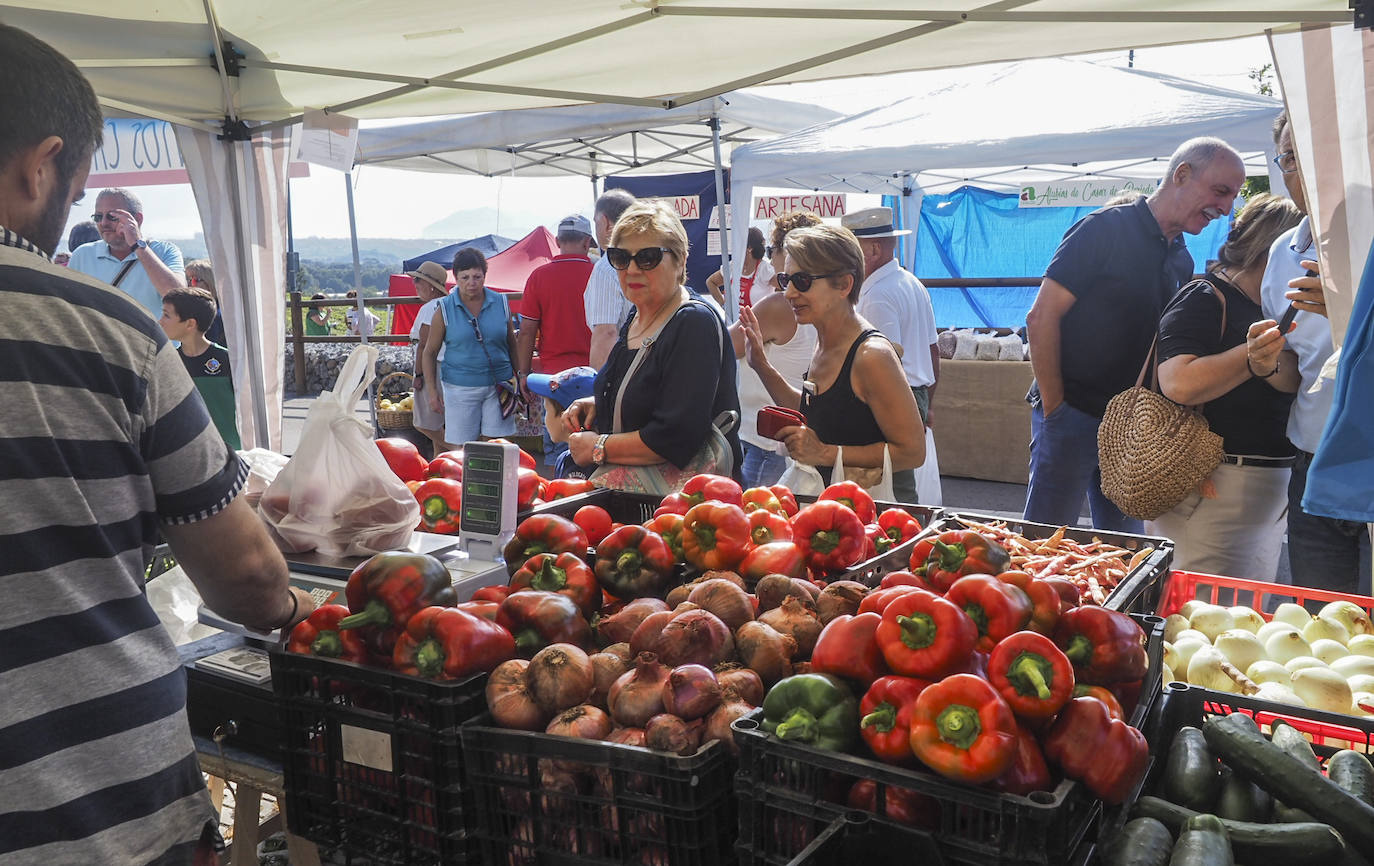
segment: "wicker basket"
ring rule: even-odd
[[[1222,438],[1210,430],[1207,420],[1200,414],[1178,405],[1146,387],[1137,386],[1118,394],[1110,401],[1099,428],[1098,443],[1102,492],[1127,516],[1151,521],[1176,506],[1194,491],[1219,465],[1223,457]]]
[[[407,429],[413,427],[413,414],[411,410],[381,409],[381,401],[384,397],[402,399],[406,396],[413,396],[413,389],[407,392],[400,392],[388,395],[386,389],[387,383],[398,377],[405,377],[413,387],[413,375],[403,371],[398,371],[387,375],[379,381],[376,393],[376,413],[378,426],[383,429]]]

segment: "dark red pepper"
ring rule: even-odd
[[[686,563],[682,545],[682,534],[684,526],[684,518],[682,514],[665,512],[656,515],[644,525],[647,530],[659,534],[667,544],[677,563]]]
[[[799,511],[799,507],[796,499],[791,490],[783,485],[771,485],[768,489],[772,491],[777,498],[785,513],[789,518],[796,515]]]
[[[306,619],[296,625],[290,634],[287,645],[287,652],[333,658],[361,664],[369,663],[369,651],[357,631],[340,631],[339,622],[351,613],[344,605],[328,604],[319,607]]]
[[[1053,586],[1022,571],[1007,571],[996,575],[997,579],[1017,587],[1026,594],[1032,605],[1031,617],[1027,625],[1028,629],[1044,635],[1052,635],[1063,608],[1063,603],[1059,594]]]
[[[572,553],[551,554],[545,553],[535,555],[516,571],[510,582],[510,586],[514,591],[533,590],[559,593],[572,599],[584,616],[589,619],[600,610],[602,601],[602,589],[589,568],[582,558]]]
[[[525,518],[517,527],[514,535],[504,548],[503,557],[509,574],[513,574],[531,557],[540,553],[558,553],[569,552],[579,554],[585,553],[589,546],[585,532],[573,521],[555,514],[539,513]]]
[[[769,574],[781,574],[791,577],[804,578],[806,573],[805,561],[801,550],[793,541],[776,541],[754,547],[738,566],[738,573],[744,578],[747,587],[752,587],[763,577]]]
[[[978,628],[979,638],[977,647],[978,651],[989,652],[1001,640],[1025,628],[1029,621],[1032,610],[1030,601],[1026,594],[1018,588],[986,573],[961,576],[947,591],[944,596],[965,612]]]
[[[589,492],[596,489],[594,484],[590,480],[584,479],[563,478],[551,480],[547,483],[543,497],[547,502]]]
[[[785,518],[789,516],[773,491],[766,487],[752,487],[743,492],[741,503],[746,513],[751,513],[755,510],[760,509],[771,511]]]
[[[862,613],[855,615],[841,615],[830,621],[821,632],[812,653],[811,668],[813,672],[831,674],[862,683],[866,686],[887,673],[888,669],[876,639],[876,632],[883,619],[878,613]]]
[[[1122,721],[1110,717],[1106,705],[1095,697],[1073,699],[1061,712],[1043,740],[1045,756],[1060,767],[1065,775],[1083,783],[1095,794],[1109,804],[1118,804],[1125,801],[1144,776],[1149,759],[1149,749],[1145,738],[1139,731]]]
[[[862,557],[866,540],[863,524],[853,510],[834,499],[814,502],[802,509],[792,520],[794,540],[802,551],[808,565],[813,571],[822,572],[840,571],[857,563]]]
[[[782,541],[793,541],[793,532],[791,525],[786,517],[779,513],[762,508],[756,508],[747,514],[750,530],[750,549],[765,544]]]
[[[991,782],[989,786],[995,790],[1024,796],[1037,791],[1048,791],[1053,789],[1054,783],[1041,748],[1034,734],[1024,725],[1018,723],[1016,735],[1016,752],[1011,765],[1004,774]]]
[[[654,513],[654,517],[667,513],[672,513],[685,515],[695,503],[690,500],[686,495],[680,492],[676,492],[665,496]]]
[[[968,664],[978,638],[978,630],[972,620],[953,602],[920,589],[901,595],[889,603],[883,611],[877,633],[878,644],[886,662],[895,672],[910,676],[937,679]]]
[[[919,586],[896,584],[892,586],[871,591],[861,600],[858,612],[863,613],[872,611],[881,614],[891,602],[909,592],[921,589]]]
[[[358,629],[371,650],[379,656],[389,657],[408,620],[422,609],[433,605],[450,606],[457,601],[450,573],[438,559],[429,555],[406,552],[385,552],[373,556],[356,567],[348,578],[345,594],[351,614],[338,623],[340,629]]]
[[[730,477],[705,473],[693,476],[684,485],[682,493],[691,504],[695,505],[710,501],[714,501],[741,506],[743,490],[739,484]]]
[[[527,659],[550,643],[569,643],[585,649],[592,646],[592,634],[588,622],[582,615],[575,602],[567,596],[551,592],[528,590],[513,593],[501,603],[496,622],[513,635],[517,654]]]
[[[515,657],[515,643],[509,631],[501,626],[484,618],[453,608],[431,607],[419,612],[409,620],[405,631],[396,644],[392,659],[394,669],[401,673],[435,679],[454,679],[490,671],[503,662]]]
[[[881,795],[883,802],[881,814],[898,823],[930,830],[938,829],[940,822],[940,802],[933,797],[909,789],[883,784]],[[847,804],[850,808],[880,814],[878,802],[880,796],[878,783],[871,779],[861,779],[852,786],[847,798]]]
[[[1009,554],[996,542],[972,530],[953,530],[918,542],[913,551],[910,561],[911,570],[925,576],[940,590],[946,590],[960,577],[970,574],[998,574],[1010,564]]]
[[[1148,670],[1144,631],[1128,614],[1086,604],[1061,615],[1053,639],[1073,664],[1079,682],[1095,685],[1110,685],[1118,682],[1142,679]]]
[[[615,530],[597,546],[594,573],[602,588],[619,599],[631,599],[647,596],[663,598],[673,579],[675,560],[665,540],[656,533],[637,525],[627,525]]]
[[[890,674],[874,681],[862,698],[860,704],[860,732],[873,754],[885,762],[903,766],[914,766],[917,762],[910,744],[910,722],[917,696],[931,683],[927,680]]]
[[[925,577],[906,570],[897,570],[884,575],[879,588],[888,588],[896,586],[914,586],[938,594],[942,594]]]
[[[415,489],[414,494],[421,507],[421,527],[424,531],[440,534],[457,534],[460,528],[462,483],[451,478],[439,477],[424,481]]]

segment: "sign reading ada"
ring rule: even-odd
[[[755,198],[752,220],[770,220],[792,211],[810,211],[824,218],[834,218],[842,216],[846,213],[847,195],[842,193],[838,194],[768,195]]]
[[[682,220],[693,220],[701,218],[700,205],[700,197],[695,195],[685,195],[683,196],[673,196],[643,197],[647,199],[656,199],[664,201],[671,206]]]
[[[1021,187],[1018,208],[1065,207],[1100,207],[1121,193],[1136,192],[1146,195],[1153,193],[1159,187],[1159,182],[1154,180],[1141,180],[1100,179],[1086,181],[1034,183]]]

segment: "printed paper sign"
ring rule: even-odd
[[[1099,179],[1086,181],[1033,183],[1022,187],[1018,204],[1018,208],[1057,207],[1100,207],[1116,196],[1133,192],[1149,195],[1158,188],[1158,181],[1143,180]]]
[[[701,218],[700,207],[700,197],[695,195],[689,196],[670,196],[644,197],[661,200],[673,207],[681,220],[693,220]]]
[[[708,256],[719,256],[722,254],[721,241],[721,236],[719,230],[711,230],[707,232],[707,248],[706,252]]]
[[[712,210],[708,226],[708,230],[718,230],[720,227],[720,207],[718,206]],[[732,206],[728,204],[724,206],[725,208],[725,217],[728,223],[732,217]]]
[[[358,143],[359,132],[357,118],[316,109],[305,109],[302,127],[296,137],[296,151],[293,158],[347,172],[352,168]]]
[[[752,220],[770,220],[792,211],[810,211],[824,218],[836,218],[846,214],[847,194],[836,194],[769,195],[757,197],[754,201]]]

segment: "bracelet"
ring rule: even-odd
[[[266,630],[268,632],[286,628],[297,616],[299,607],[299,600],[297,595],[288,587],[288,594],[292,601],[292,610],[286,619],[279,625]]]
[[[1279,372],[1279,364],[1277,361],[1274,369],[1269,374],[1260,374],[1255,371],[1252,365],[1251,360],[1247,354],[1247,368],[1251,375],[1257,378],[1264,379],[1271,378]]]

